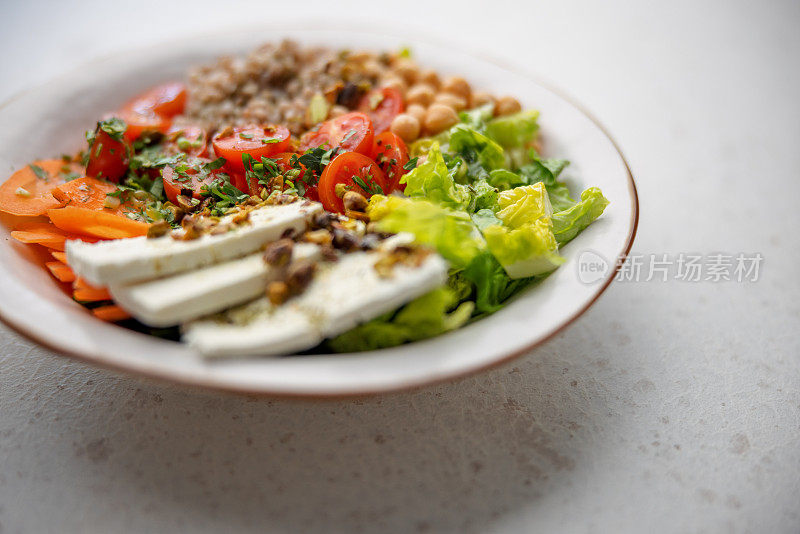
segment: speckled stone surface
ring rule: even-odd
[[[416,5],[406,24],[466,44],[479,33],[490,53],[529,65],[592,108],[620,141],[639,183],[642,216],[635,254],[760,253],[765,257],[756,283],[619,282],[580,320],[548,343],[505,367],[460,381],[412,392],[357,400],[313,402],[244,398],[144,381],[71,362],[0,328],[0,532],[233,532],[799,532],[800,524],[800,284],[797,275],[800,184],[800,35],[797,31],[798,3],[682,2],[661,6],[619,1],[569,3]],[[84,60],[150,40],[236,23],[246,7],[230,8],[211,17],[201,8],[143,1],[126,14],[112,3],[88,2],[78,10],[61,3],[28,2],[3,8],[0,41],[17,51],[3,58],[2,99]],[[249,6],[257,17],[295,9]],[[374,13],[356,9],[356,19],[381,19],[377,5]],[[327,3],[309,3],[308,13],[321,13]]]

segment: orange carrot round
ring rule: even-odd
[[[55,226],[66,231],[107,239],[118,239],[146,235],[149,227],[147,223],[130,219],[126,216],[78,207],[69,206],[59,209],[51,209],[46,213]]]
[[[63,205],[60,201],[53,197],[52,190],[63,183],[66,175],[64,172],[82,172],[81,168],[75,164],[66,163],[62,160],[39,160],[17,171],[6,181],[0,185],[0,211],[19,216],[36,216],[44,214],[48,210]]]

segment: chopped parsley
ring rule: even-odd
[[[371,195],[381,194],[385,194],[381,187],[373,180],[372,176],[368,174],[364,179],[354,174],[352,177],[353,182],[361,188],[365,192]]]
[[[34,164],[30,164],[29,167],[39,179],[45,182],[49,182],[50,176],[39,166]]]
[[[410,171],[417,167],[418,157],[413,157],[415,158],[410,159],[403,167],[404,170]]]

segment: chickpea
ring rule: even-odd
[[[416,140],[420,133],[421,126],[419,120],[414,116],[408,113],[401,113],[394,118],[391,124],[390,130],[408,143]]]
[[[434,103],[443,104],[453,108],[457,111],[463,110],[467,108],[467,102],[462,98],[454,94],[450,93],[438,93],[434,99]]]
[[[505,96],[498,99],[494,112],[495,116],[500,116],[509,115],[521,111],[521,106],[518,100],[509,96]]]
[[[407,58],[399,58],[392,66],[393,71],[404,79],[408,84],[412,84],[416,82],[419,74],[419,68],[414,61]]]
[[[442,104],[437,103],[432,105],[427,109],[424,123],[426,131],[432,134],[436,134],[458,123],[459,119],[457,113],[452,107]]]
[[[461,97],[466,101],[469,102],[471,94],[471,89],[467,81],[461,77],[450,77],[444,81],[440,89],[445,92],[454,94]]]
[[[425,106],[429,105],[432,101],[435,95],[435,90],[430,86],[426,84],[416,84],[409,89],[406,94],[406,102],[410,104],[419,104]]]
[[[429,69],[420,72],[419,76],[419,80],[421,83],[425,83],[437,89],[439,89],[441,85],[441,81],[438,74],[435,70]]]
[[[405,112],[410,115],[416,118],[421,125],[424,121],[425,115],[425,111],[426,111],[425,107],[419,104],[411,104],[407,106],[407,107]]]
[[[363,63],[361,67],[363,74],[370,77],[377,77],[383,74],[386,68],[377,61],[373,59],[368,59]]]
[[[472,104],[475,108],[489,103],[496,104],[496,100],[493,95],[487,92],[483,91],[478,91],[472,94]]]
[[[401,95],[405,95],[407,89],[407,85],[403,79],[398,76],[390,74],[384,77],[381,81],[379,85],[381,87],[389,87],[397,89],[401,94]]]

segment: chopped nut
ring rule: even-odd
[[[353,250],[359,246],[359,239],[352,233],[341,229],[335,228],[333,231],[333,237],[332,244],[334,248],[346,251]]]
[[[220,224],[218,223],[213,226],[209,232],[210,235],[220,235],[226,233],[231,230],[231,226],[228,224]]]
[[[231,219],[231,223],[236,224],[241,224],[249,221],[250,215],[250,209],[240,209],[239,212],[234,215]]]
[[[296,294],[302,292],[309,284],[313,278],[316,268],[316,263],[307,259],[303,259],[295,262],[290,265],[287,271],[286,283],[292,294]]]
[[[314,215],[311,221],[311,227],[315,229],[320,228],[330,228],[332,223],[336,220],[336,216],[330,212],[324,211]]]
[[[170,224],[165,221],[159,221],[152,224],[148,227],[147,238],[155,238],[163,236],[167,234],[171,229]]]
[[[353,219],[357,219],[362,221],[368,223],[370,220],[369,216],[365,213],[346,209],[345,211],[345,215]]]
[[[357,211],[362,213],[366,211],[368,204],[367,199],[362,195],[354,191],[347,191],[343,197],[343,201],[345,210]]]
[[[338,262],[339,256],[335,249],[330,245],[324,245],[320,247],[321,255],[324,261],[333,262]]]
[[[289,298],[290,294],[289,286],[285,282],[279,281],[274,281],[269,283],[266,293],[268,298],[273,305],[281,305]]]
[[[192,211],[196,208],[198,204],[193,202],[191,197],[186,196],[182,194],[178,194],[176,198],[176,202],[178,206],[182,209],[186,211]]]
[[[233,135],[234,131],[233,127],[229,125],[224,127],[217,133],[217,136],[221,138],[223,137],[227,137]]]
[[[320,229],[311,231],[305,233],[303,237],[303,241],[321,245],[331,244],[333,238],[331,234],[328,230],[324,229]]]
[[[335,186],[334,190],[335,194],[338,198],[343,198],[345,194],[349,191],[348,186],[342,183],[337,183]]]
[[[288,264],[292,256],[294,242],[290,239],[284,238],[269,244],[266,249],[263,256],[264,260],[268,265],[280,267]]]

